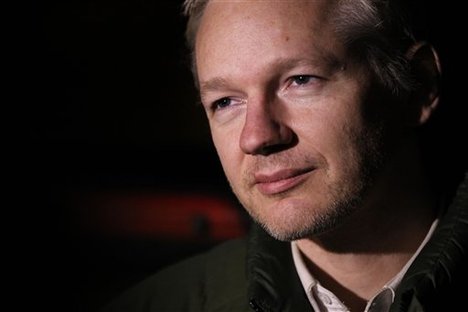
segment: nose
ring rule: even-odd
[[[240,148],[244,153],[252,155],[266,155],[283,150],[290,146],[294,140],[294,133],[281,119],[283,114],[280,108],[274,106],[275,102],[270,105],[265,101],[255,102],[251,101],[247,105],[247,110],[243,127],[240,139]]]

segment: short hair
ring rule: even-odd
[[[382,84],[394,94],[412,90],[415,84],[412,78],[411,69],[405,56],[408,49],[415,41],[415,30],[422,26],[416,24],[421,21],[414,17],[415,0],[337,0],[336,13],[332,21],[334,23],[337,36],[344,42],[353,57],[366,63]],[[192,60],[192,71],[194,75],[195,83],[198,87],[195,57],[195,43],[197,31],[205,8],[209,0],[185,0],[183,6],[183,13],[188,18],[185,36]]]

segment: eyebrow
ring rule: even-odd
[[[228,87],[228,83],[226,79],[220,77],[216,77],[200,84],[200,92],[202,97],[206,92],[220,90]]]

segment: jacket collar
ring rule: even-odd
[[[433,236],[423,249],[405,275],[397,291],[395,301],[392,307],[391,311],[407,311],[410,307],[422,310],[426,309],[430,310],[434,308],[441,300],[440,296],[449,294],[441,294],[441,291],[453,291],[457,289],[455,285],[459,283],[466,283],[466,264],[465,262],[468,257],[468,175],[467,172],[464,180],[460,185],[451,203],[448,207],[438,226],[435,231]]]
[[[262,229],[257,225],[252,225],[247,252],[247,277],[249,282],[248,289],[248,293],[251,306],[256,311],[269,311],[273,312],[280,311],[310,311],[311,308],[299,278],[296,272],[294,265],[289,242],[281,242],[272,238]]]

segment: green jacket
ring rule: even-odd
[[[257,226],[253,226],[247,238],[227,242],[207,252],[167,268],[137,285],[106,307],[103,312],[218,311],[262,311],[267,312],[312,311],[294,266],[289,243],[280,242],[270,237]],[[398,289],[391,311],[452,311],[449,307],[456,306],[467,308],[468,292],[463,285],[468,279],[467,271],[468,263],[468,175],[441,220],[433,236],[407,272]]]

